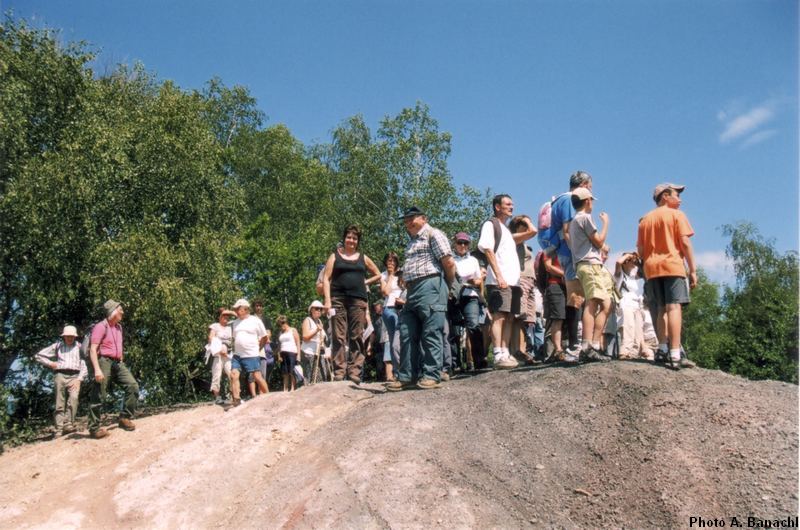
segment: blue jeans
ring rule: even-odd
[[[449,342],[450,328],[450,324],[445,314],[443,334],[443,351],[441,371],[450,372],[453,367],[453,354],[450,341]]]
[[[448,290],[445,280],[441,275],[412,282],[407,291],[407,299],[400,318],[400,332],[402,344],[400,359],[399,381],[410,382],[422,378],[440,381],[440,369],[443,362],[444,326],[446,317]]]
[[[537,314],[537,317],[535,322],[528,324],[526,331],[526,335],[533,354],[538,357],[542,355],[542,348],[544,344],[544,329],[542,317]]]
[[[392,362],[394,376],[397,377],[399,372],[401,343],[400,344],[399,321],[399,315],[394,307],[388,307],[384,309],[382,317],[389,339],[387,342],[383,360]]]

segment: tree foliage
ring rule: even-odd
[[[727,371],[755,379],[777,379],[798,383],[798,257],[796,252],[778,253],[773,241],[764,238],[751,223],[741,223],[737,225],[724,225],[723,232],[731,238],[726,252],[733,261],[737,279],[736,288],[727,292],[725,303],[728,328],[734,345],[720,357],[720,367]]]
[[[737,284],[721,291],[720,286],[708,281],[705,275],[701,273],[697,288],[692,293],[692,301],[684,315],[686,345],[702,367],[717,368],[753,379],[776,379],[794,383],[798,383],[798,258],[796,252],[779,253],[771,240],[765,239],[752,224],[744,222],[736,225],[725,225],[722,232],[731,239],[726,251],[733,264]]]
[[[48,374],[33,363],[33,354],[55,337],[66,322],[84,329],[100,316],[96,310],[108,298],[120,299],[126,307],[125,328],[126,357],[149,405],[195,399],[199,387],[205,392],[208,376],[201,353],[213,311],[243,295],[264,298],[269,314],[286,313],[296,325],[313,297],[316,268],[335,247],[346,224],[362,225],[364,251],[378,260],[388,249],[402,252],[406,239],[398,214],[414,202],[429,211],[432,223],[442,228],[474,231],[485,214],[486,194],[468,188],[456,189],[446,164],[451,142],[423,103],[384,119],[375,135],[358,115],[348,119],[333,130],[329,144],[305,146],[282,124],[264,128],[265,116],[247,89],[212,79],[200,90],[184,90],[167,81],[158,81],[140,65],[120,66],[107,76],[96,76],[88,66],[93,57],[84,43],[62,45],[56,32],[32,28],[8,16],[0,29],[0,317],[0,380],[5,380],[12,364],[23,366],[28,382],[10,389],[18,415],[0,420],[7,431],[20,433],[21,423],[48,416]]]

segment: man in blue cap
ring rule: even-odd
[[[403,311],[400,317],[400,332],[402,339],[398,380],[389,383],[386,388],[391,391],[403,390],[414,385],[422,389],[438,388],[441,376],[445,322],[449,289],[447,285],[455,281],[456,270],[451,248],[448,239],[443,232],[430,226],[425,212],[414,206],[405,211],[402,218],[410,239],[405,251],[405,260],[403,271],[407,294]]]

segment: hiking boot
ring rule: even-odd
[[[427,378],[423,378],[417,383],[417,387],[424,390],[427,389],[433,389],[440,388],[440,384],[436,381],[432,379]]]
[[[554,351],[551,355],[545,358],[543,362],[546,364],[548,364],[562,361],[564,356],[564,352],[562,351]]]
[[[444,371],[440,374],[441,383],[442,382],[449,382],[450,380],[450,376],[448,372]]]
[[[77,432],[77,428],[73,425],[70,425],[63,428],[61,433],[63,437],[64,436]]]
[[[654,355],[654,364],[664,364],[668,362],[670,358],[668,351],[660,349],[657,349]]]
[[[575,345],[577,346],[569,347],[565,350],[564,350],[567,355],[571,355],[577,357],[579,357],[581,353],[581,349],[580,346]]]
[[[695,368],[697,364],[690,360],[686,357],[681,357],[680,361],[679,362],[680,368]]]
[[[404,382],[397,380],[389,382],[386,386],[386,389],[393,392],[406,390],[414,387],[414,382]]]
[[[360,385],[361,383],[361,379],[358,377],[354,376],[350,376],[349,378],[348,376],[349,381],[350,381],[356,385]]]
[[[225,410],[225,412],[227,412],[233,408],[235,408],[242,404],[242,402],[241,398],[233,398],[230,403],[230,404],[224,406]]]
[[[560,362],[563,362],[569,364],[579,364],[580,362],[580,358],[579,356],[568,353],[563,353]]]
[[[590,347],[590,348],[582,352],[581,353],[579,359],[584,362],[606,362],[611,360],[610,357],[604,355],[596,349]]]
[[[90,433],[90,437],[94,439],[101,439],[107,437],[110,433],[106,430],[103,428],[99,428],[99,429]]]
[[[225,402],[224,398],[220,396],[217,396],[214,402],[214,404],[219,405],[223,405]]]
[[[119,423],[119,427],[124,430],[129,431],[134,431],[135,429],[135,424],[128,418],[120,418]]]

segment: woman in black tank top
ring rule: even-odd
[[[342,381],[346,377],[356,384],[360,384],[362,367],[364,362],[365,344],[362,335],[366,325],[366,313],[368,306],[368,294],[365,281],[367,270],[373,276],[380,276],[380,271],[370,258],[358,251],[361,235],[360,229],[355,225],[348,225],[344,230],[342,247],[335,250],[328,258],[323,275],[324,306],[331,318],[332,328],[334,372],[334,381]],[[349,355],[346,347],[349,343]]]

